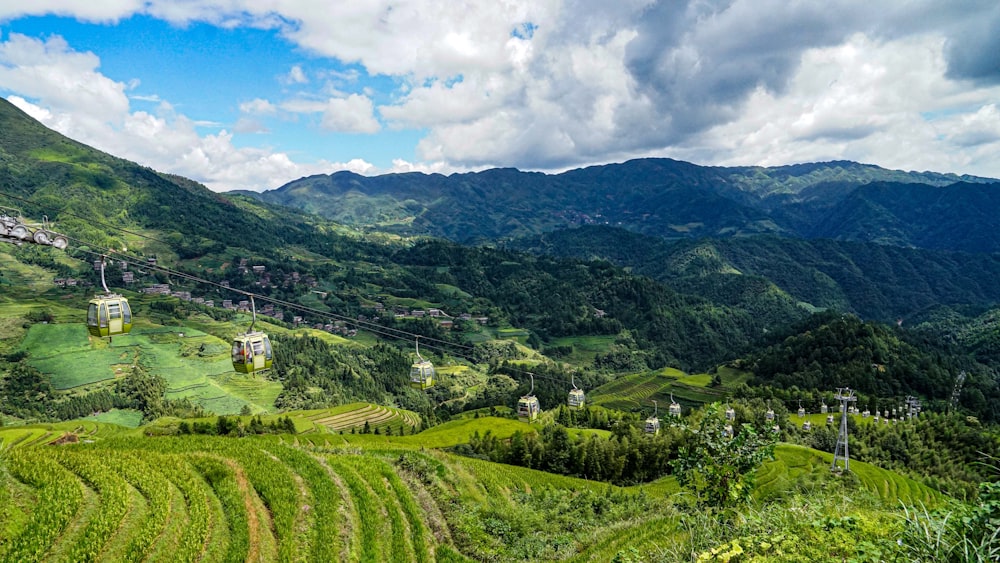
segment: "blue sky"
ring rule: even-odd
[[[1000,68],[997,63],[1000,4],[972,0],[944,3],[927,0],[873,3],[851,0],[791,4],[774,0],[653,1],[649,0],[509,0],[494,3],[428,0],[344,2],[297,0],[114,0],[85,3],[65,0],[36,0],[30,3],[0,3],[0,94],[48,126],[109,153],[203,182],[213,190],[274,188],[302,176],[345,169],[365,174],[417,171],[451,173],[502,165],[549,172],[646,156],[669,156],[702,164],[773,165],[845,158],[895,168],[1000,176]]]

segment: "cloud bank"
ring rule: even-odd
[[[678,0],[449,2],[426,0],[402,4],[386,1],[333,3],[321,10],[302,0],[115,1],[89,4],[47,0],[0,7],[0,22],[30,15],[59,14],[106,26],[141,13],[182,26],[196,23],[272,30],[312,57],[337,63],[324,74],[294,66],[273,79],[283,86],[283,97],[234,100],[242,116],[225,129],[207,133],[164,100],[153,113],[133,110],[128,99],[135,85],[102,75],[98,55],[79,52],[58,37],[34,38],[10,34],[0,45],[0,88],[16,95],[15,103],[57,130],[116,154],[205,182],[212,188],[271,188],[302,175],[347,168],[362,173],[409,170],[458,171],[498,165],[548,171],[643,156],[672,156],[709,164],[774,164],[843,158],[907,169],[931,169],[1000,176],[1000,34],[1000,3],[972,0],[948,2],[921,0],[876,3],[847,0],[787,3],[776,0]],[[249,148],[233,136],[269,133],[268,119],[289,121],[314,114],[322,134],[366,136],[404,130],[420,130],[415,162],[398,159],[389,167],[377,168],[360,156],[306,163],[296,162],[282,146]]]

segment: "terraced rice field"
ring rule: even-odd
[[[419,415],[411,411],[376,405],[368,403],[353,403],[347,405],[319,411],[312,411],[303,417],[316,426],[332,432],[349,432],[353,429],[356,431],[363,428],[367,422],[373,433],[376,428],[382,433],[390,431],[394,434],[399,434],[401,429],[408,433],[412,433],[413,429],[420,425],[420,419]]]
[[[830,471],[834,455],[803,447],[789,444],[781,444],[776,448],[774,461],[768,462],[757,473],[757,495],[763,498],[789,488],[799,478],[810,473]],[[942,500],[942,496],[928,487],[902,475],[863,462],[852,460],[850,464],[851,470],[865,486],[875,493],[886,503],[891,506],[901,502],[910,505],[921,503],[932,508]]]
[[[532,426],[511,420],[488,418],[456,420],[413,436],[341,436],[325,430],[327,424],[390,412],[404,425],[406,412],[361,403],[330,409],[292,414],[306,434],[238,438],[199,436],[146,437],[138,430],[90,421],[0,429],[0,563],[11,561],[468,561],[465,555],[483,556],[469,546],[496,540],[469,535],[485,533],[467,523],[471,512],[481,512],[486,520],[501,526],[517,522],[499,519],[501,514],[518,515],[527,497],[556,490],[571,494],[628,494],[652,499],[653,506],[666,506],[679,488],[672,477],[628,489],[450,454],[438,449],[466,441],[472,432],[492,431],[501,437]],[[684,538],[676,513],[666,510],[619,519],[603,519],[592,528],[573,529],[557,558],[570,561],[607,561],[623,557],[641,560]],[[794,487],[796,480],[816,473],[829,474],[831,455],[783,443],[758,475],[759,498],[767,498]],[[851,466],[860,481],[892,507],[898,503],[936,505],[941,495],[905,477],[856,461]],[[50,446],[69,432],[78,441]]]
[[[570,490],[605,490],[606,485],[434,452],[409,452],[410,460],[434,469],[432,476],[402,465],[398,451],[342,449],[294,445],[279,437],[231,438],[187,436],[151,438],[137,437],[111,438],[88,444],[36,447],[26,445],[6,450],[0,472],[0,498],[6,501],[0,512],[10,524],[0,528],[0,561],[97,561],[465,561],[452,539],[450,503],[455,494],[464,498],[483,498],[515,508],[512,492],[548,487]],[[606,551],[611,538],[603,537],[596,545]],[[32,431],[25,440],[45,434]],[[593,560],[606,560],[601,550]],[[14,433],[4,430],[5,440]]]
[[[588,400],[593,404],[615,409],[628,410],[651,408],[654,400],[664,409],[670,402],[672,396],[675,401],[686,406],[694,406],[717,401],[724,400],[728,392],[727,385],[734,385],[746,380],[748,376],[745,372],[724,368],[718,369],[723,382],[723,387],[715,388],[710,386],[713,376],[706,374],[688,374],[672,368],[666,368],[655,372],[626,375],[597,388],[588,394]]]

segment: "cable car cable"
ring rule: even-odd
[[[439,345],[430,345],[425,343],[424,347],[445,354],[455,355],[471,361],[467,356],[456,353],[452,348],[459,348],[474,351],[472,347],[428,337],[400,329],[363,321],[358,321],[345,316],[318,310],[295,303],[238,289],[225,286],[197,276],[158,265],[152,266],[133,260],[123,253],[112,249],[102,252],[78,248],[79,251],[99,257],[103,257],[114,253],[119,261],[161,272],[195,282],[213,286],[245,296],[258,299],[316,315],[344,321],[362,330],[387,338],[409,341],[418,337],[423,339],[445,344],[449,348]],[[91,246],[87,241],[73,238],[76,242]]]
[[[123,260],[137,266],[155,269],[165,273],[178,276],[199,283],[211,285],[247,296],[255,295],[263,300],[320,316],[324,316],[351,323],[360,328],[364,326],[379,326],[386,330],[395,331],[413,338],[418,335],[403,330],[353,319],[333,313],[325,312],[290,302],[224,286],[218,283],[209,281],[190,274],[142,262],[139,263]],[[81,216],[72,212],[63,210],[61,213],[102,226],[110,230],[124,233],[155,241],[171,247],[171,243],[140,233]],[[425,339],[449,346],[473,350],[471,347],[430,337],[424,336]],[[32,205],[41,206],[29,199],[0,191],[0,195]],[[75,240],[85,246],[104,247],[65,235],[67,239]],[[107,252],[125,256],[124,252],[109,248]],[[436,349],[432,345],[427,348]]]
[[[105,248],[106,252],[100,253],[82,247],[75,250],[101,257],[116,255],[120,261],[137,267],[150,269],[197,283],[207,285],[249,297],[255,297],[261,300],[318,316],[343,321],[363,330],[388,338],[408,341],[419,337],[440,344],[436,346],[424,343],[424,347],[464,359],[475,365],[475,360],[464,354],[456,353],[452,348],[474,351],[474,347],[417,334],[404,330],[359,320],[280,299],[226,286],[182,271],[170,269],[160,265],[152,265],[138,258],[127,255],[124,251],[106,247],[60,233],[85,247]],[[171,246],[171,243],[150,236],[89,218],[64,210],[61,213],[105,227],[109,230],[127,234]],[[39,205],[29,199],[13,195],[0,191],[0,195],[32,205]],[[532,376],[532,373],[508,365],[505,369],[521,376]],[[563,379],[535,374],[536,377],[564,384]]]

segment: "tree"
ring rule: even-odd
[[[726,431],[726,423],[719,404],[711,404],[704,409],[697,430],[688,431],[684,445],[680,449],[680,456],[673,464],[674,472],[680,484],[694,492],[700,504],[719,507],[732,506],[748,500],[752,491],[755,471],[765,460],[773,458],[775,439],[771,432],[759,431],[750,424],[743,424],[733,437]]]

